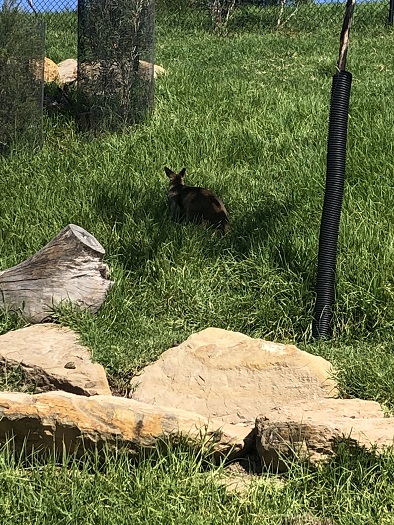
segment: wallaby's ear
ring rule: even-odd
[[[186,169],[184,166],[181,171],[180,171],[178,175],[180,175],[182,177],[185,175]]]
[[[168,177],[172,177],[170,176],[174,174],[174,172],[172,170],[167,167],[164,167],[165,172]]]

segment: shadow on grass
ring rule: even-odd
[[[245,255],[249,253],[275,241],[279,225],[287,221],[288,215],[288,207],[287,203],[282,203],[273,198],[268,196],[254,207],[243,214],[232,225],[231,237],[232,239],[232,248],[237,254]]]
[[[73,84],[65,84],[62,88],[54,82],[45,85],[44,90],[44,108],[48,117],[52,118],[58,115],[61,115],[69,119],[75,120],[78,114],[77,93],[76,86]]]
[[[309,282],[314,283],[314,263],[296,242],[290,215],[293,204],[291,200],[280,202],[271,196],[266,196],[243,213],[237,213],[232,220],[230,211],[230,232],[224,235],[208,227],[173,221],[168,210],[166,192],[159,184],[153,187],[145,186],[142,181],[118,180],[115,185],[110,186],[100,181],[92,190],[97,215],[116,233],[108,241],[106,249],[119,257],[125,269],[135,271],[144,266],[150,260],[154,260],[162,248],[162,244],[168,244],[168,257],[177,261],[177,252],[183,252],[190,261],[199,254],[208,259],[219,259],[224,255],[229,255],[238,260],[261,257],[276,267],[299,274]]]
[[[116,252],[126,270],[134,270],[139,268],[149,260],[155,257],[161,244],[170,236],[167,222],[169,219],[166,198],[153,188],[141,189],[141,186],[133,187],[132,181],[118,181],[116,187],[109,190],[105,183],[100,183],[91,191],[95,197],[94,204],[96,212],[105,223],[109,225],[112,231],[116,231],[116,239],[111,239],[106,247],[109,252]]]
[[[290,200],[280,202],[267,196],[254,210],[242,216],[234,226],[232,234],[232,250],[236,253],[244,256],[252,252],[256,253],[262,249],[266,251],[273,264],[278,267],[299,274],[308,279],[314,277],[315,258],[311,258],[308,248],[308,239],[303,239],[302,231],[295,233],[291,212],[296,204]]]

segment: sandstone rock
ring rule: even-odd
[[[152,64],[148,62],[141,60],[139,62],[139,72],[140,72],[142,76],[149,78],[151,71]],[[166,71],[163,67],[155,64],[153,65],[154,69],[153,73],[155,79],[159,76],[167,72]]]
[[[285,406],[268,411],[256,419],[256,447],[264,465],[279,471],[285,471],[287,461],[295,458],[308,460],[313,464],[324,462],[335,454],[338,443],[345,439],[362,448],[370,449],[375,447],[379,450],[394,444],[394,418],[383,418],[383,412],[377,402],[354,399],[327,399],[313,402],[302,402]]]
[[[76,59],[66,59],[57,65],[59,71],[60,79],[60,83],[70,83],[76,81],[77,77],[78,63]],[[151,70],[152,64],[146,61],[140,60],[139,63],[139,70],[142,76],[146,78],[149,78]],[[92,74],[92,76],[96,76],[100,68],[100,65],[86,65],[85,69],[88,73],[86,74]],[[166,72],[164,68],[155,64],[153,65],[154,69],[153,73],[155,79]]]
[[[56,82],[60,82],[60,77],[58,67],[52,60],[46,57],[45,56],[44,63],[44,81],[45,83]]]
[[[242,426],[226,425],[219,421],[209,421],[200,415],[173,408],[154,407],[129,399],[110,396],[101,396],[85,397],[63,392],[52,392],[35,395],[1,392],[0,397],[0,444],[4,443],[13,435],[15,448],[18,452],[25,446],[27,451],[51,449],[55,447],[60,454],[65,446],[67,452],[78,452],[95,447],[100,449],[105,445],[112,447],[124,447],[134,452],[141,448],[149,448],[164,440],[183,438],[197,444],[205,443],[214,455],[232,458],[244,455],[255,442],[254,429]]]
[[[62,84],[67,83],[71,83],[77,79],[77,68],[78,64],[76,59],[67,59],[57,64],[58,68],[60,77],[60,81]]]
[[[336,383],[330,378],[331,364],[320,357],[311,355],[291,345],[278,344],[258,339],[254,339],[240,333],[214,328],[209,328],[191,336],[182,344],[163,353],[158,361],[148,366],[132,380],[132,398],[139,401],[156,405],[173,406],[198,413],[206,417],[220,418],[223,422],[234,423],[245,421],[254,421],[257,416],[270,410],[276,406],[299,400],[314,400],[337,395]]]
[[[154,77],[155,79],[159,76],[166,73],[166,69],[161,66],[156,64],[154,66]],[[141,62],[140,63],[141,65]]]
[[[35,79],[41,81],[43,74],[43,79],[45,83],[55,82],[59,82],[60,78],[58,68],[56,64],[50,59],[44,56],[44,63],[40,60],[32,59],[28,62],[33,72]],[[45,67],[43,72],[42,67]]]
[[[107,395],[111,394],[104,369],[100,364],[92,363],[89,350],[85,347],[79,344],[75,333],[69,329],[50,324],[40,324],[9,332],[0,337],[0,363],[5,363],[9,366],[19,366],[25,375],[26,379],[36,384],[38,391],[62,389],[66,391],[89,396],[98,394]]]
[[[268,413],[266,412],[258,417],[266,417],[282,421],[289,420],[297,420],[304,421],[321,419],[321,421],[329,421],[337,419],[356,419],[379,418],[384,418],[384,412],[378,402],[358,399],[338,399],[326,398],[312,401],[306,400],[296,401],[289,404],[274,407]]]

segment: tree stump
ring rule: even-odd
[[[0,307],[18,311],[31,322],[36,323],[50,319],[53,312],[54,307],[64,302],[73,304],[83,309],[88,309],[94,313],[98,311],[105,299],[107,293],[113,284],[109,279],[109,268],[102,261],[105,251],[95,237],[77,225],[69,224],[51,241],[39,251],[27,260],[13,267],[0,272]]]

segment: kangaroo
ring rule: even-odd
[[[184,177],[186,169],[184,167],[178,174],[165,166],[165,171],[170,180],[168,194],[169,205],[171,214],[175,217],[197,223],[207,223],[224,232],[229,231],[229,216],[224,204],[219,197],[209,190],[199,187],[186,186],[184,183]]]

